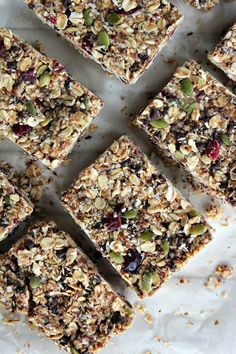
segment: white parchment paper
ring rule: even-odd
[[[224,84],[230,84],[224,74],[209,64],[206,59],[206,51],[212,49],[217,42],[223,30],[227,29],[236,19],[236,1],[223,1],[208,13],[201,12],[179,0],[173,1],[183,13],[185,17],[174,36],[145,75],[133,86],[128,86],[107,75],[98,65],[83,57],[67,43],[58,38],[54,32],[40,22],[24,4],[22,0],[0,0],[0,26],[10,28],[28,42],[39,40],[48,55],[59,59],[73,76],[102,98],[105,102],[105,107],[95,121],[97,127],[96,131],[86,133],[92,139],[82,139],[70,156],[71,160],[66,166],[59,168],[50,186],[43,195],[41,206],[47,210],[48,216],[56,221],[60,227],[69,232],[76,241],[92,256],[94,255],[91,245],[60,204],[58,195],[63,190],[69,187],[74,177],[112,143],[113,139],[124,133],[130,135],[163,171],[172,179],[177,178],[178,186],[194,205],[203,211],[212,201],[208,196],[194,193],[190,186],[182,182],[184,175],[177,167],[164,167],[160,158],[156,155],[145,134],[130,125],[130,115],[135,115],[145,106],[149,98],[159,91],[170,79],[175,69],[172,59],[179,65],[189,58],[194,58],[202,62],[203,66],[212,73]],[[154,319],[151,323],[146,322],[142,314],[137,314],[132,328],[120,336],[110,340],[108,346],[102,350],[100,354],[140,354],[145,353],[160,354],[232,354],[236,353],[236,222],[236,212],[228,207],[224,207],[224,216],[218,222],[208,221],[215,227],[214,240],[187,265],[184,270],[169,280],[157,294],[144,301],[139,301],[131,290],[114,274],[105,262],[98,260],[98,265],[108,280],[133,303],[139,302]],[[13,327],[0,322],[0,354],[28,353],[33,354],[48,353],[52,354],[61,353],[54,343],[45,338],[38,336],[37,332],[30,329],[22,322]],[[235,269],[233,278],[224,281],[221,287],[212,292],[203,286],[208,276],[212,274],[216,266],[222,262],[231,264]],[[8,140],[0,141],[0,158],[12,163],[16,169],[21,168],[29,157]],[[169,59],[172,63],[166,63]],[[221,206],[221,202],[215,202]]]

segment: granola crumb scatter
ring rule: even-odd
[[[94,265],[81,251],[70,237],[53,223],[40,222],[31,227],[26,236],[12,247],[10,251],[0,257],[0,301],[2,306],[13,313],[17,312],[25,314],[29,323],[43,334],[55,341],[60,347],[71,353],[93,353],[103,346],[111,335],[121,332],[130,326],[134,314],[131,306],[121,297],[117,295],[98,273]]]
[[[208,218],[209,218],[213,219],[218,220],[222,217],[223,213],[223,209],[221,207],[214,205],[209,205],[206,210],[205,212],[205,216]]]
[[[146,311],[144,307],[140,303],[136,303],[135,302],[134,307],[135,310],[143,315],[147,312]]]
[[[0,87],[0,132],[17,144],[28,153],[39,159],[48,167],[54,170],[65,159],[91,122],[101,109],[103,104],[101,100],[73,79],[65,70],[64,66],[56,60],[50,59],[37,51],[31,46],[14,35],[8,29],[0,28],[0,70],[1,74]]]
[[[228,77],[234,81],[236,81],[236,57],[235,53],[236,49],[236,22],[228,31],[226,34],[220,41],[216,47],[208,56],[209,60],[218,67],[225,72]]]
[[[182,19],[182,16],[175,6],[171,4],[166,0],[158,0],[140,1],[132,0],[102,1],[98,0],[91,2],[90,0],[72,1],[66,1],[56,0],[52,1],[36,0],[24,0],[27,4],[43,22],[54,28],[59,34],[73,44],[83,55],[92,59],[98,63],[107,71],[117,76],[123,81],[127,83],[135,83],[138,79],[152,63],[156,56],[171,37],[173,33]]]
[[[210,10],[211,9],[221,1],[219,0],[187,0],[190,4],[194,6],[198,9],[202,9],[206,11]]]
[[[236,113],[236,96],[193,60],[187,62],[176,70],[173,78],[140,115],[135,119],[134,123],[146,132],[155,146],[164,157],[177,163],[185,169],[195,186],[202,191],[206,191],[212,196],[221,198],[232,206],[236,206],[236,123],[235,119]]]
[[[215,326],[217,326],[221,323],[220,322],[219,320],[215,320],[214,323]]]
[[[233,267],[227,264],[222,264],[218,265],[215,271],[215,273],[223,278],[227,279],[232,277],[233,275]]]
[[[187,200],[183,198],[167,178],[160,173],[140,150],[127,136],[123,136],[112,144],[92,165],[83,170],[71,188],[63,194],[62,199],[63,204],[69,211],[74,219],[88,235],[103,255],[107,258],[120,274],[141,298],[152,295],[167,279],[171,275],[185,264],[187,260],[211,239],[210,228],[204,219]]]
[[[210,277],[209,275],[207,282],[203,285],[207,288],[213,291],[221,286],[222,282],[220,279],[213,275],[211,275]]]

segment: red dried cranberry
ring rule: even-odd
[[[6,49],[4,43],[4,41],[2,40],[0,40],[0,57],[4,56],[5,52],[6,54]]]
[[[109,231],[115,231],[119,229],[121,225],[121,218],[118,214],[118,216],[114,216],[114,214],[110,214],[106,219],[106,224]]]
[[[35,77],[34,69],[28,69],[30,70],[21,73],[21,77],[24,81],[28,81],[33,84],[36,80],[36,75]]]
[[[56,73],[63,71],[65,68],[65,66],[61,64],[61,63],[56,60],[53,60],[53,68],[54,72],[58,72]]]
[[[51,15],[50,15],[47,17],[45,18],[52,23],[54,25],[58,24],[57,23],[57,18],[55,16]]]
[[[136,250],[132,249],[129,249],[126,256],[124,258],[125,262],[124,263],[124,271],[127,272],[132,273],[136,272],[139,268],[141,264],[142,260],[141,254]]]
[[[15,134],[19,136],[22,136],[28,133],[32,130],[32,127],[28,125],[24,125],[16,124],[12,126],[12,129]]]
[[[213,160],[217,160],[219,155],[219,151],[220,145],[218,141],[217,140],[213,140],[207,145],[206,150],[206,152],[207,156]]]

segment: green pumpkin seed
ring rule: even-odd
[[[112,206],[116,206],[117,204],[117,202],[113,200],[114,201],[109,201],[109,204]]]
[[[11,204],[10,197],[8,196],[4,196],[3,201],[4,206],[9,206]]]
[[[201,214],[196,210],[192,209],[191,211],[190,209],[189,216],[191,218],[193,218],[198,216]]]
[[[191,114],[192,114],[193,110],[198,108],[199,106],[197,102],[190,102],[192,103],[187,103],[183,104],[182,108],[186,113]]]
[[[51,81],[51,78],[48,71],[45,71],[39,78],[39,83],[40,87],[45,87],[49,85]]]
[[[150,121],[150,125],[157,129],[163,129],[168,127],[170,125],[163,119],[156,119],[158,120],[154,120]]]
[[[92,15],[91,14],[92,9],[91,8],[87,8],[89,9],[84,10],[83,14],[84,18],[85,25],[89,27],[92,26],[92,25],[94,21],[94,19]]]
[[[48,71],[48,66],[49,65],[45,64],[41,66],[40,66],[38,70],[37,71],[37,77],[41,76],[47,69]]]
[[[191,96],[193,93],[193,85],[190,79],[188,78],[183,78],[185,79],[181,80],[180,85],[181,83],[181,91],[182,91],[184,95],[189,96]]]
[[[121,253],[115,252],[114,251],[109,254],[109,255],[112,261],[116,264],[122,264],[124,262],[124,258]]]
[[[136,210],[129,210],[125,211],[122,215],[124,218],[129,219],[135,219],[133,218],[137,217],[138,211]]]
[[[103,31],[99,33],[98,38],[98,43],[99,45],[104,47],[106,49],[109,47],[110,43],[110,41],[108,33],[105,31]]]
[[[34,104],[32,100],[28,100],[26,104],[28,111],[29,112],[31,116],[35,116],[36,114],[36,109]]]
[[[198,236],[204,234],[207,230],[208,229],[206,225],[202,224],[197,224],[193,225],[190,229],[190,234],[194,236]]]
[[[151,240],[155,238],[155,234],[151,231],[150,231],[146,230],[148,231],[144,231],[140,234],[140,238],[139,238],[141,242],[151,241]]]
[[[89,100],[87,96],[83,96],[83,98],[82,96],[80,100],[82,104],[84,104],[86,111],[88,110],[89,106]]]
[[[42,127],[43,126],[44,127],[48,125],[53,119],[53,115],[51,114],[49,114],[49,115],[45,120],[40,123]]]
[[[161,246],[164,254],[164,256],[168,255],[169,251],[169,247],[170,245],[168,241],[164,241],[166,242],[163,242]]]
[[[153,272],[147,271],[145,271],[142,276],[142,281],[141,286],[142,290],[146,292],[150,292],[152,285],[153,278],[152,275],[153,277]]]
[[[71,347],[70,350],[71,350],[71,354],[79,354],[79,352],[75,347]]]
[[[40,285],[40,279],[38,277],[34,276],[32,276],[29,281],[30,287],[33,289],[35,289],[39,287]]]
[[[111,25],[117,25],[122,21],[122,17],[120,16],[116,13],[109,13],[106,18],[106,21]]]
[[[230,145],[230,139],[228,135],[226,134],[222,134],[221,133],[220,138],[223,143],[223,144],[228,145]]]
[[[157,272],[153,272],[152,277],[152,283],[154,286],[158,286],[160,283],[161,282],[159,274]]]

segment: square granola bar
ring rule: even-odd
[[[98,273],[93,263],[82,252],[68,235],[62,231],[53,223],[40,222],[31,227],[25,237],[12,247],[10,251],[0,258],[0,304],[5,308],[14,312],[16,311],[25,314],[29,323],[34,325],[39,331],[54,341],[62,348],[73,354],[84,353],[94,353],[106,343],[109,337],[123,331],[130,326],[133,316],[133,311],[131,305],[115,293],[110,286]]]
[[[32,204],[27,198],[28,197],[23,196],[16,186],[14,186],[0,168],[0,229],[0,241],[6,238],[20,223],[22,221],[28,216],[32,213],[33,209]]]
[[[176,71],[173,78],[140,115],[135,120],[135,124],[143,129],[160,152],[166,157],[178,163],[186,169],[196,186],[214,196],[221,198],[234,206],[236,205],[236,96],[233,94],[198,64],[193,60],[186,63]]]
[[[57,61],[48,58],[37,51],[33,47],[19,39],[7,29],[0,29],[0,111],[0,132],[17,144],[28,153],[34,155],[50,168],[55,169],[69,153],[79,138],[92,121],[93,117],[98,113],[102,106],[102,101],[84,87],[74,80],[66,72],[64,66]]]
[[[214,50],[210,53],[209,53],[208,57],[211,62],[217,66],[226,73],[227,76],[234,81],[236,81],[236,22],[229,30],[226,34],[220,41]]]
[[[26,3],[44,23],[46,23],[52,27],[63,37],[69,41],[84,55],[94,60],[101,65],[104,69],[118,77],[125,82],[132,84],[142,75],[151,64],[157,55],[170,38],[179,23],[182,19],[182,16],[176,8],[166,0],[160,0],[156,1],[152,0],[145,1],[131,0],[108,0],[104,1],[96,0],[66,1],[56,0],[52,1],[46,0],[25,0]]]
[[[197,251],[211,239],[209,228],[204,219],[193,207],[149,161],[136,145],[131,142],[128,137],[124,136],[115,141],[111,147],[89,167],[84,170],[69,191],[64,193],[62,200],[63,204],[69,211],[72,216],[94,243],[99,251],[104,255],[126,281],[137,293],[141,297],[152,295],[173,272],[182,267],[185,262]]]

